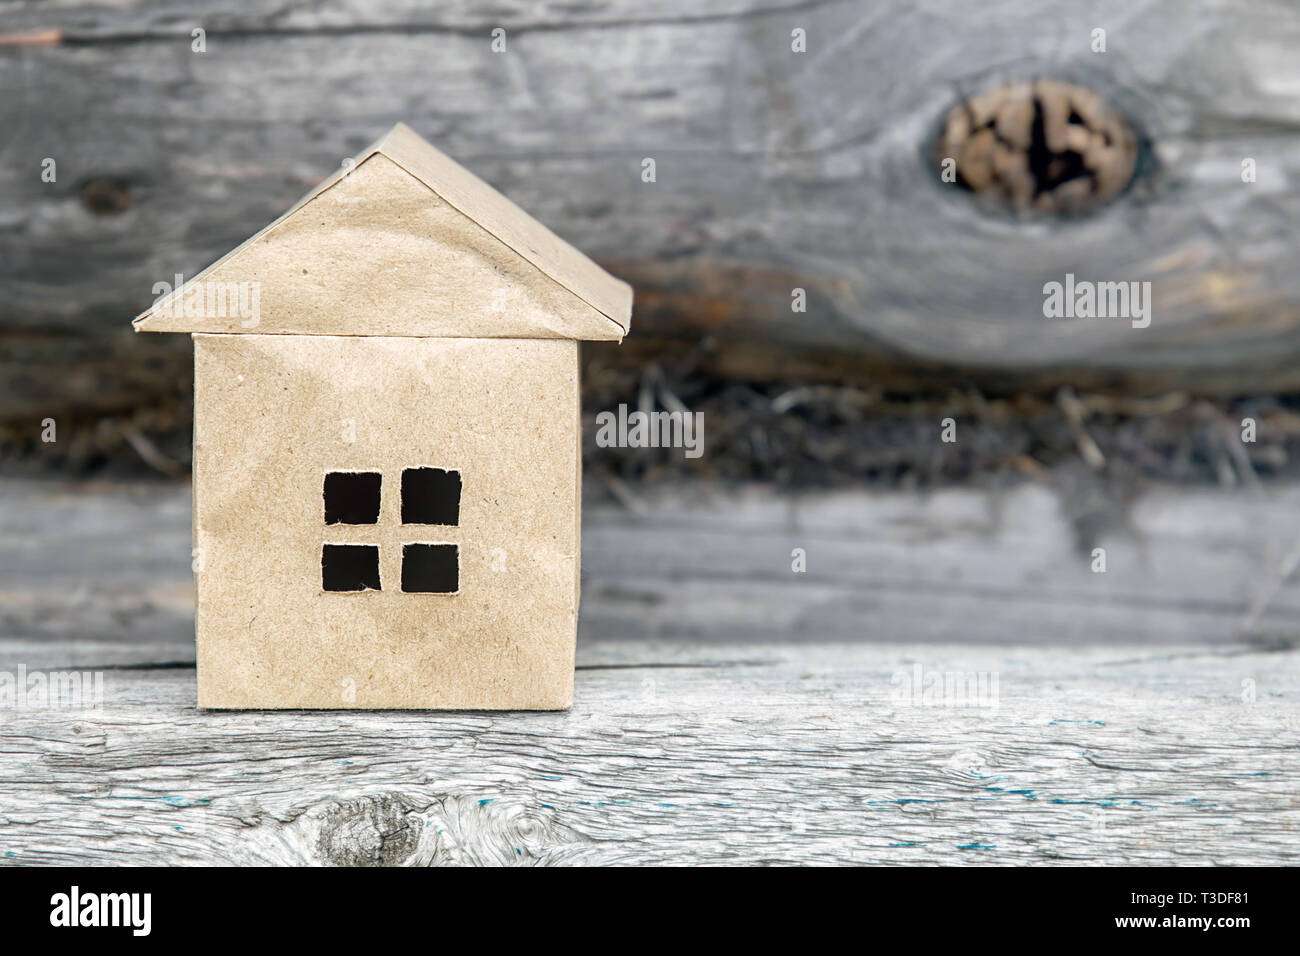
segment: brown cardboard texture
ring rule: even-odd
[[[269,226],[134,319],[138,331],[292,333],[466,337],[527,337],[620,340],[630,326],[631,290],[492,189],[401,124]],[[217,294],[237,295],[241,282],[258,288],[258,315],[237,314],[226,296],[213,308]]]
[[[137,319],[140,330],[191,331],[195,345],[194,531],[199,706],[210,708],[404,708],[559,709],[571,706],[579,587],[580,428],[578,338],[619,339],[629,326],[631,291],[406,129],[400,126],[273,224]]]

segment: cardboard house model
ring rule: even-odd
[[[195,349],[194,548],[199,706],[210,708],[414,708],[559,709],[571,706],[579,593],[581,460],[579,340],[622,340],[630,324],[632,290],[401,124],[262,231],[135,319],[136,330],[192,333]]]

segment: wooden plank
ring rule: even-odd
[[[1292,266],[1300,157],[1297,47],[1300,25],[1280,1],[1230,9],[1211,0],[1116,0],[1082,11],[1064,0],[936,9],[903,2],[673,4],[649,16],[627,2],[580,8],[499,3],[488,18],[472,5],[322,3],[288,8],[258,1],[215,15],[189,3],[43,4],[20,0],[0,17],[0,120],[7,130],[0,181],[0,281],[5,284],[0,404],[11,418],[127,408],[172,391],[185,366],[182,341],[157,345],[171,356],[148,355],[121,324],[153,298],[153,283],[195,272],[283,211],[297,196],[397,119],[403,119],[639,287],[639,311],[629,359],[664,336],[713,342],[699,353],[700,371],[739,377],[870,378],[898,387],[933,387],[959,378],[1000,390],[1074,385],[1135,390],[1252,391],[1300,386],[1300,280]],[[1143,179],[1120,203],[1080,223],[1021,224],[989,216],[940,187],[922,160],[939,119],[959,96],[1024,75],[1060,75],[1094,89],[1129,115],[1151,141]],[[1153,281],[1154,324],[1138,331],[1121,321],[1044,320],[1041,286],[1070,272],[1087,279]],[[117,214],[96,215],[82,198],[87,182],[107,183],[103,209],[125,203]],[[508,29],[508,54],[490,52],[489,30]],[[810,313],[790,312],[792,288],[808,289]],[[191,28],[207,29],[208,53],[191,53]],[[1091,52],[1091,29],[1108,28],[1108,52]],[[791,29],[807,29],[808,53],[791,53]],[[657,159],[657,183],[640,181],[643,158]],[[1241,160],[1256,159],[1258,182],[1241,182]],[[39,177],[44,158],[59,162],[57,183]]]
[[[1070,499],[1040,486],[1026,485],[1000,493],[959,489],[930,495],[852,492],[791,500],[753,490],[738,498],[719,495],[707,502],[650,497],[641,516],[595,511],[585,532],[584,628],[622,633],[777,639],[791,632],[845,640],[957,641],[1082,642],[1168,642],[1294,639],[1300,582],[1277,579],[1300,539],[1297,489],[1287,486],[1254,493],[1159,488],[1124,508],[1070,517]],[[809,570],[801,575],[791,570],[794,548],[803,549]],[[1106,573],[1093,572],[1093,547],[1105,548]]]
[[[662,489],[635,499],[636,511],[591,494],[584,507],[584,567],[580,641],[623,638],[753,642],[798,640],[891,641],[914,643],[1133,644],[1289,645],[1297,639],[1300,584],[1291,574],[1300,540],[1300,486],[1281,485],[1239,490],[1156,488],[1126,507],[1096,503],[1080,510],[1082,497],[1026,483],[1003,491],[956,489],[939,492],[850,492],[796,498],[757,488]],[[189,494],[186,486],[159,482],[99,486],[11,479],[0,482],[0,635],[5,652],[35,667],[159,664],[193,661]],[[1094,546],[1106,549],[1106,573],[1092,572]],[[807,571],[793,572],[794,549],[803,549]]]
[[[1295,863],[1300,853],[1295,783],[1300,767],[1300,659],[1294,626],[1300,595],[1283,572],[1296,543],[1299,487],[1260,488],[1255,495],[1160,488],[1139,500],[1111,539],[1108,573],[1093,575],[1055,491],[1029,485],[1008,492],[864,493],[797,499],[755,489],[679,490],[631,498],[635,511],[594,497],[585,506],[586,569],[575,710],[567,714],[198,712],[194,707],[189,579],[189,495],[183,484],[101,485],[3,480],[0,489],[0,682],[26,672],[102,674],[103,697],[52,707],[30,695],[0,709],[0,863],[174,864],[953,863]],[[1252,634],[1237,628],[1255,595],[1273,596]],[[808,573],[790,573],[789,550],[806,548]]]
[[[22,653],[10,642],[7,653],[17,654],[32,667],[97,661],[103,664],[193,662],[193,588],[190,570],[190,506],[188,488],[175,483],[120,486],[69,485],[55,480],[43,482],[0,481],[0,627],[7,642],[22,641]]]
[[[567,714],[197,713],[192,670],[110,671],[100,709],[0,711],[0,861],[45,864],[212,864],[501,865],[646,863],[1289,864],[1300,856],[1295,780],[1300,768],[1300,654],[1177,649],[1156,653],[1126,649],[908,647],[811,643],[723,647],[616,640],[584,644],[574,710]],[[919,675],[985,672],[989,706],[918,702],[905,689]]]

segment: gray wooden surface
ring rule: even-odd
[[[1164,653],[1131,649],[902,647],[858,644],[703,647],[636,640],[585,645],[573,712],[565,714],[198,713],[194,709],[192,670],[112,671],[102,711],[6,714],[0,727],[0,859],[17,863],[643,863],[885,862],[946,863],[1295,863],[1300,856],[1300,806],[1296,799],[1299,672],[1295,653],[1224,653],[1205,647]],[[992,671],[999,676],[999,709],[896,705],[890,700],[894,676],[919,664],[927,670]],[[1256,701],[1242,703],[1243,681],[1255,681]]]
[[[931,495],[857,492],[805,500],[753,489],[622,494],[622,505],[593,499],[584,511],[584,596],[575,709],[569,714],[198,712],[193,705],[187,489],[174,485],[80,486],[4,479],[0,484],[0,671],[81,669],[104,672],[102,708],[0,710],[0,862],[428,864],[874,862],[987,863],[1295,863],[1300,856],[1300,651],[1295,650],[1300,487],[1234,493],[1156,489],[1111,524],[1084,521],[1051,490],[1028,485],[1000,496],[972,489]],[[983,675],[984,696],[926,698],[901,691],[945,675]],[[1080,535],[1109,549],[1107,573],[1092,574]],[[790,572],[791,548],[806,549],[808,573]]]
[[[995,366],[981,381],[1002,388],[1071,382],[1078,388],[1249,390],[1300,386],[1300,296],[1294,224],[1300,215],[1300,100],[1300,19],[1284,0],[1227,5],[1216,0],[1019,0],[994,4],[758,0],[570,5],[373,2],[15,2],[0,7],[0,334],[0,410],[33,420],[71,408],[109,412],[174,395],[189,348],[131,337],[124,323],[152,300],[154,283],[194,273],[277,216],[307,189],[400,118],[639,289],[634,351],[662,332],[711,337],[700,368],[741,377],[874,375],[901,387]],[[984,214],[936,183],[926,146],[954,102],[993,83],[1036,76],[1062,77],[1092,88],[1130,116],[1151,143],[1139,182],[1118,204],[1080,223],[1026,225]],[[1041,286],[1069,272],[1093,281],[1152,280],[1156,299],[1152,328],[1134,331],[1123,321],[1045,321]],[[97,180],[101,207],[124,203],[118,213],[96,214],[82,195]],[[791,313],[792,288],[808,289],[809,313]],[[191,52],[191,29],[206,28],[207,53]],[[490,31],[507,30],[507,53],[491,53]],[[1091,52],[1091,30],[1108,29],[1107,52]],[[791,30],[807,30],[808,53],[791,52]],[[43,159],[58,161],[58,182],[41,181]],[[1241,182],[1241,160],[1257,161],[1257,182]],[[657,160],[656,183],[640,181],[645,157]]]

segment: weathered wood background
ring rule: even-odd
[[[567,714],[200,712],[194,708],[188,491],[174,484],[88,486],[0,481],[0,670],[103,671],[104,706],[93,709],[0,709],[0,863],[469,864],[626,863],[1295,863],[1300,860],[1300,652],[1295,649],[1300,529],[1294,489],[1218,496],[1162,488],[1138,502],[1126,524],[1096,532],[1109,555],[1107,573],[1095,574],[1079,544],[1080,515],[1040,487],[1009,492],[855,493],[804,500],[757,489],[648,495],[620,505],[591,501],[584,513],[584,585],[575,709]],[[997,675],[997,694],[977,706],[930,706],[900,692],[920,672]],[[807,572],[791,572],[792,548],[806,550]]]
[[[701,371],[752,378],[868,378],[904,388],[967,380],[995,389],[1073,385],[1138,390],[1260,391],[1300,386],[1300,271],[1296,270],[1300,133],[1300,17],[1282,0],[1230,5],[1208,0],[1024,0],[995,4],[755,0],[583,5],[374,2],[5,2],[0,13],[0,416],[22,421],[66,411],[111,412],[185,392],[189,349],[182,341],[132,336],[126,321],[153,298],[153,283],[195,272],[273,218],[323,176],[397,120],[404,120],[638,287],[638,314],[628,360],[666,334],[701,341]],[[1003,80],[1039,76],[1068,78],[1098,91],[1148,138],[1140,175],[1129,192],[1106,210],[1074,223],[1021,223],[988,214],[937,182],[926,154],[942,114],[962,96]],[[1092,280],[1152,280],[1156,292],[1153,327],[1135,331],[1122,321],[1044,320],[1041,286],[1070,272]],[[809,313],[790,312],[792,288],[808,289]],[[506,29],[507,53],[490,51],[492,28]],[[192,28],[206,29],[207,53],[191,52]],[[1091,52],[1091,30],[1107,29],[1107,52]],[[1257,161],[1258,182],[1241,182],[1242,158]],[[643,158],[657,160],[657,183],[641,182]],[[793,29],[807,31],[807,53],[791,52]],[[42,182],[43,159],[57,161],[57,182]]]
[[[44,416],[103,415],[189,397],[190,344],[182,337],[133,336],[127,323],[177,271],[189,276],[276,216],[342,160],[402,119],[638,287],[634,334],[617,354],[632,363],[676,341],[690,344],[698,373],[762,381],[851,379],[902,390],[951,387],[1250,393],[1300,388],[1300,285],[1293,225],[1300,213],[1300,17],[1282,0],[949,3],[743,0],[594,5],[313,1],[52,3],[0,2],[0,419],[34,436]],[[1297,862],[1300,490],[1255,482],[1225,490],[1158,488],[1127,502],[1061,473],[1054,488],[781,496],[755,489],[654,493],[632,487],[587,508],[577,708],[570,714],[205,714],[194,710],[188,493],[183,485],[86,486],[0,481],[0,669],[104,670],[105,705],[88,711],[0,709],[0,862],[472,863],[629,862]],[[984,211],[936,181],[927,156],[938,122],[954,102],[999,81],[1056,76],[1096,89],[1145,136],[1140,176],[1117,203],[1080,221],[1022,223]],[[1155,283],[1153,326],[1043,319],[1041,285],[1070,272],[1084,279]],[[900,705],[893,679],[922,670],[997,673],[998,709]],[[793,288],[808,289],[809,312],[790,312]],[[1090,570],[1092,547],[1107,548],[1107,573]],[[494,27],[507,30],[507,53],[490,52]],[[207,53],[191,52],[193,28],[206,29]],[[1258,182],[1241,182],[1242,159],[1256,160]],[[1107,53],[1089,49],[1096,27],[1107,29]],[[807,31],[808,52],[791,52],[793,29]],[[657,182],[641,182],[644,158],[657,160]],[[808,573],[791,572],[793,549],[805,551]]]
[[[429,865],[874,863],[961,864],[1295,864],[1300,857],[1300,808],[1296,796],[1299,672],[1295,653],[1219,653],[1203,648],[1170,655],[1105,649],[977,649],[943,646],[921,652],[870,645],[665,647],[634,641],[584,647],[574,710],[565,714],[413,713],[196,713],[193,670],[111,670],[100,711],[12,711],[0,725],[5,786],[0,791],[0,862],[39,864]],[[890,699],[897,678],[921,664],[926,671],[997,672],[1000,704],[995,710],[900,704]]]

